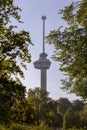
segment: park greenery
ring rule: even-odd
[[[21,24],[23,24],[19,15],[19,13],[21,10],[20,8],[14,5],[14,0],[0,0],[0,130],[52,130],[58,128],[62,128],[65,130],[87,130],[87,101],[86,103],[87,97],[87,57],[87,36],[86,38],[87,32],[87,12],[85,6],[87,6],[87,1],[85,0],[76,3],[72,3],[71,5],[60,11],[64,20],[67,21],[68,26],[64,29],[59,28],[59,30],[51,31],[47,39],[49,43],[53,43],[55,47],[55,51],[54,60],[61,62],[60,70],[66,72],[68,77],[67,80],[63,80],[64,87],[62,88],[68,91],[74,93],[82,98],[81,100],[68,101],[70,100],[62,97],[56,100],[54,100],[49,96],[49,92],[45,91],[45,90],[38,87],[34,89],[30,89],[26,93],[26,88],[21,82],[20,77],[22,78],[24,77],[22,69],[23,68],[27,69],[25,64],[31,62],[31,56],[29,50],[32,43],[30,38],[29,33],[24,30],[20,30],[18,33],[16,30],[18,27],[12,24],[12,19],[16,20]]]
[[[23,98],[19,96],[19,98],[17,98],[13,97],[14,102],[12,104],[10,98],[5,98],[5,103],[0,104],[0,110],[1,108],[0,115],[0,122],[1,126],[0,128],[1,130],[5,129],[10,130],[29,130],[27,129],[33,130],[37,130],[41,129],[46,130],[50,130],[58,128],[64,128],[64,130],[67,130],[71,128],[71,130],[86,130],[87,128],[87,103],[82,101],[83,100],[76,100],[70,101],[66,98],[64,98],[62,97],[56,100],[54,100],[49,97],[49,93],[43,89],[36,87],[38,88],[33,89],[29,89],[27,97]],[[3,95],[6,96],[8,95],[4,93]],[[11,105],[9,105],[10,103],[11,103]],[[9,90],[8,91],[9,93]]]

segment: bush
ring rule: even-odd
[[[15,124],[10,124],[12,125],[8,128],[4,126],[1,126],[0,124],[0,130],[32,130],[30,129],[29,128],[29,127],[25,125]]]
[[[69,129],[70,130],[86,130],[81,128],[79,129],[78,129],[74,127]]]
[[[10,124],[12,125],[8,128],[4,126],[0,125],[0,130],[52,130],[54,129],[47,127],[49,126],[44,125],[36,126],[30,126],[17,124]]]
[[[54,129],[50,128],[46,125],[39,125],[41,126],[31,127],[33,128],[29,130],[52,130]]]
[[[5,126],[1,125],[0,126],[0,130],[7,130],[7,128]]]
[[[9,129],[10,130],[29,130],[29,127],[25,125],[16,124],[12,124]]]

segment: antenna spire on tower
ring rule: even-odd
[[[43,54],[45,51],[45,24],[46,16],[42,16],[43,24]]]

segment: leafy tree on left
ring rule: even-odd
[[[30,62],[30,59],[31,57],[29,53],[29,44],[31,44],[31,40],[28,32],[27,32],[23,30],[22,29],[19,33],[14,31],[15,26],[11,25],[10,21],[12,16],[13,18],[17,19],[16,20],[20,22],[20,16],[18,15],[18,11],[22,11],[19,8],[14,6],[13,1],[14,0],[5,1],[7,0],[1,0],[0,5],[0,14],[1,12],[0,17],[0,75],[2,75],[6,74],[10,77],[13,73],[15,77],[18,73],[22,76],[23,76],[23,72],[21,70],[20,66],[17,65],[17,59],[20,60],[20,65],[21,63],[22,67],[26,67],[24,63],[25,62]]]
[[[20,82],[20,84],[14,81],[11,81],[4,77],[0,77],[0,123],[3,124],[9,124],[10,122],[10,120],[11,122],[13,118],[13,114],[11,114],[15,111],[13,111],[13,107],[16,103],[17,102],[19,101],[21,103],[22,101],[22,105],[25,100],[25,88]],[[18,105],[20,105],[19,103]],[[18,116],[17,114],[16,116]]]
[[[26,63],[29,63],[31,58],[31,56],[29,52],[29,45],[32,44],[31,41],[29,34],[29,33],[24,30],[19,31],[21,32],[16,32],[13,30],[17,28],[17,26],[12,26],[11,18],[15,19],[19,22],[21,23],[19,14],[20,13],[18,12],[22,10],[20,8],[14,5],[14,0],[8,0],[10,1],[5,0],[1,0],[0,3],[0,91],[0,99],[3,103],[4,100],[8,105],[8,109],[9,111],[12,104],[11,104],[14,97],[18,100],[24,97],[20,96],[22,95],[20,94],[25,95],[25,87],[23,86],[18,78],[18,74],[19,75],[22,77],[23,77],[23,73],[21,69],[23,66],[26,70]],[[0,110],[3,116],[4,113],[4,117],[5,121],[6,121],[10,114],[10,112],[7,114]],[[6,109],[6,104],[4,104],[0,103],[0,109],[4,110],[5,107]],[[19,96],[14,96],[12,95],[17,95]],[[20,98],[18,99],[18,97],[22,97]],[[2,120],[1,118],[0,121]],[[9,99],[8,97],[9,95]],[[8,102],[10,103],[7,103]]]

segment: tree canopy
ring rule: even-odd
[[[42,122],[45,122],[46,124],[46,117],[47,111],[47,107],[48,101],[49,103],[51,99],[48,97],[48,92],[44,90],[46,89],[35,88],[34,90],[30,89],[29,88],[28,95],[28,103],[33,106],[33,107],[35,111],[35,113],[36,125],[38,125]]]
[[[66,7],[62,10],[60,10],[60,14],[62,15],[62,19],[67,22],[67,27],[60,27],[56,30],[51,31],[49,35],[47,37],[47,42],[54,45],[55,49],[53,58],[60,63],[60,70],[64,72],[65,72],[65,79],[62,80],[63,86],[62,88],[67,91],[71,93],[75,93],[76,95],[81,97],[85,99],[87,99],[87,9],[86,11],[87,5],[87,1],[85,0],[80,0],[82,1],[73,3]]]
[[[31,44],[31,40],[29,34],[29,32],[27,32],[24,30],[20,30],[20,32],[13,31],[17,28],[17,26],[13,26],[11,20],[12,18],[16,20],[21,23],[19,14],[19,10],[20,11],[22,10],[18,7],[14,5],[14,0],[8,0],[10,1],[2,0],[0,2],[0,76],[5,75],[9,75],[7,76],[11,77],[13,73],[14,76],[17,76],[17,74],[21,74],[19,75],[23,76],[23,72],[21,70],[20,64],[23,67],[25,67],[25,62],[30,62],[31,55],[29,53],[29,45]],[[16,62],[21,61],[18,63]]]
[[[26,30],[20,30],[18,33],[16,30],[17,26],[13,25],[12,20],[13,19],[17,20],[21,25],[21,19],[19,15],[19,13],[21,10],[20,8],[14,5],[14,0],[0,0],[0,123],[5,123],[7,124],[11,122],[11,118],[14,118],[12,117],[11,117],[13,105],[17,104],[16,103],[16,102],[20,102],[20,105],[23,99],[24,101],[26,91],[25,86],[23,86],[19,79],[19,74],[22,78],[23,77],[23,73],[21,68],[24,67],[26,68],[26,62],[30,63],[31,56],[29,52],[29,45],[31,44],[31,40],[29,34],[29,32],[24,31]]]

